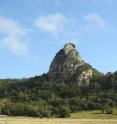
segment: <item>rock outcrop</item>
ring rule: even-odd
[[[92,76],[92,70],[91,66],[86,63],[85,62],[85,61],[81,59],[79,52],[75,49],[75,45],[72,43],[69,43],[65,44],[64,48],[59,51],[56,55],[50,66],[48,74],[50,78],[50,79],[61,82],[77,83],[81,86],[88,85],[89,83],[89,81]]]

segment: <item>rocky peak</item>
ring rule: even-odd
[[[63,48],[58,52],[53,60],[49,69],[48,76],[49,74],[50,79],[61,82],[78,83],[80,85],[87,85],[89,81],[90,77],[91,79],[92,72],[91,67],[87,65],[84,61],[84,60],[81,59],[79,52],[75,49],[75,45],[72,43],[69,43],[65,44]]]
[[[72,43],[67,43],[66,45],[65,43],[63,50],[64,48],[65,55],[67,55],[71,50],[75,49],[75,45]]]

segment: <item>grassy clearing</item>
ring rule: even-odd
[[[84,111],[76,113],[72,113],[70,118],[60,119],[61,118],[54,119],[56,118],[45,119],[47,118],[41,119],[37,118],[21,117],[8,117],[7,119],[7,123],[5,123],[2,121],[0,121],[0,124],[117,124],[117,109],[112,110],[114,111],[112,115],[110,114],[100,114],[100,111],[98,110],[88,111]]]
[[[101,111],[99,110],[85,111],[74,113],[71,114],[71,118],[75,118],[79,119],[77,118],[81,119],[85,119],[83,118],[88,119],[117,119],[117,108],[115,109],[113,109],[113,114],[101,114]]]

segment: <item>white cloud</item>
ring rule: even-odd
[[[40,30],[44,32],[48,32],[52,34],[53,36],[58,37],[60,33],[64,32],[65,28],[65,26],[67,23],[69,19],[65,17],[65,16],[60,13],[54,13],[56,14],[52,14],[45,16],[41,16],[35,20],[34,25],[36,27]]]
[[[37,18],[34,22],[34,26],[38,28],[41,31],[51,33],[54,37],[59,38],[57,37],[62,37],[63,35],[64,39],[66,37],[71,39],[75,39],[79,38],[79,35],[86,32],[90,32],[99,31],[97,30],[102,31],[108,31],[109,25],[109,23],[99,15],[97,13],[89,14],[85,15],[81,22],[80,23],[80,19],[75,18],[71,17],[67,17],[64,15],[60,13],[54,13],[56,14],[52,14],[45,16],[41,16]],[[82,24],[82,26],[77,26],[80,24]]]
[[[30,44],[26,43],[27,38],[25,38],[25,36],[27,32],[27,30],[21,27],[19,23],[16,21],[15,20],[3,17],[0,17],[0,34],[3,34],[3,36],[0,40],[0,46],[4,48],[8,49],[15,54],[24,58],[28,56],[29,54],[29,45]]]
[[[100,29],[98,30],[108,31],[108,29],[109,23],[104,19],[100,16],[98,14],[94,13],[95,14],[89,14],[84,17],[84,19],[87,23],[88,24],[84,27],[88,30],[93,30],[91,29],[95,30]]]
[[[39,30],[43,32],[49,33],[56,38],[59,38],[59,40],[74,39],[72,40],[76,39],[75,40],[79,39],[80,35],[84,34],[85,33],[95,32],[100,31],[108,31],[110,28],[110,24],[98,14],[97,13],[93,13],[85,15],[82,19],[73,17],[68,17],[60,13],[56,13],[54,14],[47,15],[45,16],[41,16],[34,20],[34,26]]]
[[[6,18],[4,17],[0,17],[0,32],[9,34],[10,35],[14,35],[23,34],[24,32],[24,31],[17,22],[11,19]]]
[[[25,42],[19,41],[21,40],[16,37],[12,36],[8,36],[4,38],[3,38],[2,42],[2,46],[8,49],[14,53],[24,58],[29,56],[29,44]]]

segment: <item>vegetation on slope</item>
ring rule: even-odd
[[[69,113],[77,112],[85,110],[101,110],[102,113],[108,113],[108,114],[113,112],[111,108],[113,107],[117,107],[117,72],[113,73],[109,73],[105,75],[101,76],[95,71],[92,79],[89,84],[89,86],[83,87],[79,87],[78,84],[74,84],[58,82],[54,82],[49,79],[47,74],[43,74],[42,76],[36,76],[32,78],[27,79],[15,80],[5,79],[7,80],[0,80],[0,114],[4,114],[8,115],[19,116],[50,117],[67,117],[71,114]]]

